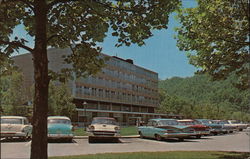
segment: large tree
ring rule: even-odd
[[[65,78],[63,75],[70,76],[73,70],[77,76],[80,76],[95,73],[103,63],[101,59],[97,57],[102,49],[95,45],[98,42],[102,42],[110,27],[113,36],[117,36],[118,41],[116,46],[120,46],[124,44],[128,46],[132,43],[136,43],[140,46],[144,44],[144,40],[152,36],[152,30],[167,28],[169,14],[178,7],[179,0],[1,0],[0,9],[0,55],[9,57],[16,50],[20,48],[25,49],[32,53],[33,58],[35,87],[33,117],[33,132],[31,148],[31,159],[47,159],[47,123],[48,101],[48,86],[51,78],[56,77]],[[54,72],[49,73],[48,68],[47,47],[65,48],[69,46],[72,50],[72,54],[64,58],[66,63],[72,64],[72,68],[62,70],[59,76]],[[34,37],[34,47],[28,47],[26,39],[12,35],[14,28],[20,24],[24,25],[27,32],[30,36]]]
[[[239,78],[236,84],[239,88],[244,89],[249,88],[249,64],[250,60],[249,47],[250,42],[249,41],[249,20],[250,16],[249,7],[249,0],[197,0],[197,6],[193,8],[185,8],[180,11],[179,17],[181,25],[177,30],[178,34],[177,38],[178,40],[178,47],[182,50],[189,51],[188,55],[190,59],[190,63],[199,68],[199,73],[208,73],[216,80],[225,79],[232,74],[236,74]]]

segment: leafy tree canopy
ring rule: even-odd
[[[64,58],[66,63],[74,64],[72,68],[63,69],[59,75],[51,71],[50,74],[53,77],[59,78],[63,75],[67,77],[71,75],[70,72],[74,71],[78,77],[95,73],[103,64],[103,60],[95,57],[101,52],[101,48],[96,45],[97,42],[102,42],[110,27],[113,35],[119,37],[116,46],[128,45],[135,43],[140,46],[145,44],[144,40],[152,36],[151,30],[167,28],[168,19],[169,13],[173,12],[179,5],[179,0],[173,0],[164,1],[158,0],[138,0],[122,0],[118,1],[108,0],[71,0],[67,1],[61,0],[46,0],[47,24],[47,47],[65,48],[70,47],[74,53]],[[32,37],[36,36],[35,12],[37,9],[34,0],[23,0],[19,1],[13,0],[2,0],[0,7],[0,48],[1,56],[5,56],[9,57],[14,51],[18,51],[19,48],[23,48],[31,52],[34,50],[27,46],[27,39],[13,35],[14,39],[11,36],[15,27],[18,25],[23,24],[28,35]]]
[[[103,60],[97,57],[102,49],[95,44],[98,42],[102,42],[109,29],[113,32],[112,35],[118,37],[116,46],[126,45],[129,46],[132,42],[140,46],[144,44],[144,40],[152,36],[152,30],[167,28],[169,14],[175,10],[179,4],[179,0],[0,0],[0,56],[5,56],[9,58],[13,52],[21,48],[25,49],[32,53],[34,68],[35,89],[34,106],[33,113],[34,117],[31,148],[31,159],[47,159],[47,125],[48,101],[48,86],[51,78],[59,79],[71,76],[73,71],[78,77],[96,73],[103,65]],[[47,47],[65,48],[70,47],[73,53],[65,57],[65,63],[70,64],[73,66],[56,73],[51,71],[49,77],[47,51]],[[14,38],[11,38],[14,28],[20,24],[24,25],[28,35],[34,38],[34,47],[29,47],[25,38],[14,35]]]
[[[52,115],[58,115],[72,117],[75,112],[75,104],[73,104],[73,99],[71,95],[71,93],[69,89],[65,83],[57,83],[51,82],[49,85],[49,100],[48,98],[49,104],[49,110],[48,115],[54,116]]]
[[[249,0],[197,0],[198,4],[197,7],[182,9],[178,16],[182,25],[177,29],[178,35],[177,37],[178,41],[178,47],[182,50],[189,51],[188,55],[191,64],[200,68],[199,73],[209,73],[216,80],[221,79],[225,79],[232,74],[236,74],[239,78],[235,85],[241,89],[245,89],[249,88],[249,77],[248,79],[250,57],[249,50],[249,20],[250,16],[249,7]]]

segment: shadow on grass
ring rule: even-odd
[[[216,154],[218,157],[218,159],[250,159],[250,153],[246,152],[242,153],[236,152],[230,152],[226,154],[219,154],[221,155]]]

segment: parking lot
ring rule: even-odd
[[[50,142],[48,145],[48,150],[49,156],[63,156],[70,155],[91,154],[113,152],[127,152],[150,151],[231,151],[246,152],[250,152],[250,137],[244,132],[237,132],[239,133],[224,135],[214,136],[210,136],[204,137],[200,139],[186,139],[183,143],[173,139],[172,140],[158,141],[151,139],[129,138],[121,138],[119,143],[109,143],[105,142],[89,144],[87,139],[74,139],[73,143],[57,142]],[[29,158],[31,142],[26,142],[15,140],[10,141],[2,140],[1,143],[1,159],[18,159]]]

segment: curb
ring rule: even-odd
[[[139,138],[139,135],[132,135],[130,136],[122,136],[119,138]],[[73,139],[88,139],[88,136],[74,136]]]

